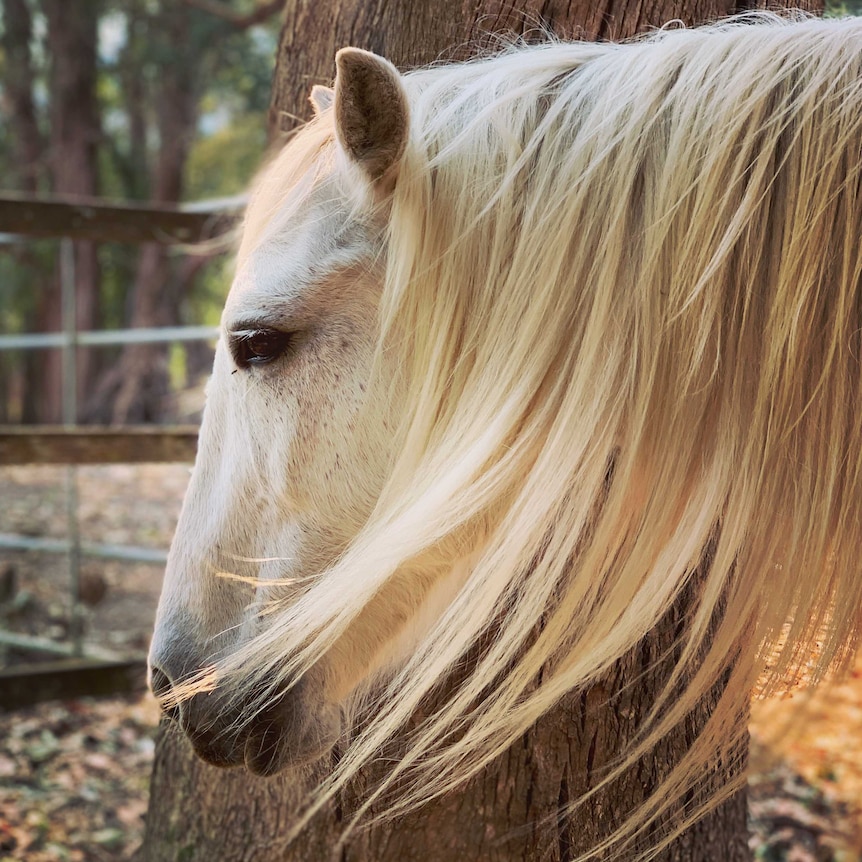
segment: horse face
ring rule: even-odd
[[[150,657],[152,687],[167,704],[175,687],[235,652],[265,627],[267,609],[273,601],[290,602],[291,593],[331,565],[367,519],[379,495],[391,456],[392,390],[385,373],[371,374],[378,336],[377,309],[382,274],[379,269],[381,227],[378,202],[403,147],[389,127],[369,133],[381,137],[381,148],[367,146],[369,131],[348,118],[354,104],[380,103],[379,94],[348,92],[350,73],[359,69],[360,86],[399,88],[397,73],[388,63],[361,52],[341,53],[335,95],[337,152],[332,166],[322,178],[318,164],[299,184],[306,186],[297,203],[287,200],[254,239],[244,238],[235,279],[227,299],[200,436],[199,451],[169,559]],[[286,693],[255,709],[216,686],[169,706],[202,758],[217,765],[244,764],[262,775],[316,757],[332,745],[340,730],[339,699],[343,697],[332,662],[321,661]],[[406,133],[406,114],[396,126]]]

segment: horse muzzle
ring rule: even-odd
[[[207,763],[224,768],[243,766],[256,775],[270,776],[289,768],[311,763],[330,751],[338,738],[341,729],[340,710],[336,706],[325,704],[312,683],[302,680],[288,690],[258,698],[240,699],[220,687],[185,698],[174,698],[176,683],[192,675],[187,671],[173,678],[165,662],[151,656],[150,685],[166,716],[179,724],[199,757]]]

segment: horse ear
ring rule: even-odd
[[[309,98],[316,116],[318,116],[327,110],[332,106],[334,99],[334,91],[332,88],[319,85],[313,85]]]
[[[344,48],[336,54],[337,72],[334,91],[336,135],[339,143],[353,162],[361,168],[372,181],[378,181],[397,165],[405,149],[408,133],[409,109],[400,74],[392,64],[377,55],[355,48]]]

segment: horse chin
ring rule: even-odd
[[[296,691],[290,691],[249,718],[233,715],[229,709],[221,709],[214,713],[218,703],[218,696],[204,695],[205,700],[185,705],[180,723],[197,756],[208,764],[222,768],[245,766],[254,775],[269,777],[283,771],[313,763],[330,752],[341,732],[340,709],[327,705],[312,707]]]
[[[338,739],[341,729],[340,711],[333,707],[324,707],[318,710],[306,710],[298,711],[284,708],[279,703],[264,711],[248,725],[243,754],[245,767],[253,774],[268,777],[289,769],[295,769],[315,762],[330,752]]]

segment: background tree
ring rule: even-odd
[[[47,46],[49,57],[49,90],[50,94],[48,159],[52,190],[56,193],[75,196],[96,196],[100,192],[97,160],[101,129],[101,119],[96,96],[97,64],[97,29],[101,3],[94,0],[75,6],[62,0],[43,0],[42,9],[47,21]],[[77,327],[82,330],[94,329],[98,320],[98,293],[100,278],[96,243],[89,241],[75,241],[74,246],[74,268]],[[60,422],[62,398],[62,357],[60,351],[47,351],[41,355],[44,386],[41,390],[42,401],[37,413]],[[41,296],[38,320],[39,330],[50,331],[62,329],[60,283],[58,272]],[[80,351],[77,363],[79,398],[93,374],[91,351]]]
[[[161,4],[154,13],[149,6],[137,6],[131,15],[132,27],[143,23],[149,35],[146,48],[159,71],[157,100],[153,102],[154,127],[160,144],[147,173],[149,200],[158,203],[176,203],[184,198],[187,167],[204,92],[220,70],[225,44],[274,12],[273,3],[247,15],[224,16],[220,4],[190,3],[182,4]],[[164,401],[169,389],[168,355],[162,345],[138,344],[125,346],[118,361],[103,374],[90,401],[87,418],[119,423],[157,421],[162,418]],[[169,326],[180,319],[182,306],[206,257],[179,257],[163,245],[152,243],[141,247],[128,301],[128,325],[135,327]],[[132,104],[140,103],[135,77],[124,78]],[[142,125],[139,116],[130,118],[130,128]],[[138,146],[130,134],[130,147]],[[139,43],[128,49],[141,49]],[[141,157],[130,150],[131,157]]]
[[[266,116],[277,23],[274,3],[259,7],[253,0],[240,0],[228,18],[189,2],[165,0],[10,0],[0,6],[0,175],[2,187],[22,192],[106,197],[168,203],[240,193],[259,159],[266,140]],[[222,297],[221,263],[205,255],[187,256],[183,250],[78,242],[75,247],[78,324],[81,329],[175,324],[216,320]],[[169,378],[181,376],[185,359],[194,358],[200,374],[212,361],[207,347],[150,345],[144,347],[79,349],[79,417],[93,421],[135,421],[168,419]],[[10,242],[4,238],[0,260],[0,329],[8,333],[59,330],[60,304],[55,241]],[[60,419],[60,351],[0,352],[0,421],[55,422]]]
[[[14,142],[10,144],[8,177],[23,190],[31,193],[46,187],[62,194],[94,196],[98,191],[97,151],[100,135],[100,125],[95,93],[97,24],[101,4],[95,0],[74,8],[61,0],[44,0],[38,10],[25,0],[12,0],[4,10],[4,29],[0,40],[5,62],[5,110]],[[26,375],[34,395],[25,402],[22,417],[27,422],[43,417],[48,421],[59,421],[61,410],[61,364],[58,350],[27,354]],[[60,302],[59,274],[38,251],[16,249],[17,263],[28,265],[38,274],[41,290],[26,304],[26,313],[39,331],[60,330]],[[83,328],[93,328],[96,312],[95,295],[99,280],[96,246],[90,242],[76,242],[74,248],[76,286],[78,297],[78,324]],[[42,132],[35,93],[42,77],[51,96]],[[37,13],[44,30],[44,60],[38,65],[32,51]],[[87,357],[83,357],[82,378],[88,377]]]
[[[683,602],[589,694],[568,697],[536,724],[523,739],[460,790],[407,815],[354,834],[344,848],[335,846],[342,828],[361,802],[364,788],[375,785],[374,767],[319,813],[297,842],[286,843],[292,814],[330,764],[323,762],[308,774],[261,781],[241,772],[223,773],[196,760],[182,735],[163,732],[157,745],[143,862],[202,861],[216,854],[222,860],[380,862],[414,859],[430,862],[528,862],[561,862],[586,851],[614,831],[630,809],[646,799],[686,750],[709,714],[711,702],[704,702],[675,733],[625,775],[596,794],[567,821],[557,818],[559,808],[596,785],[604,769],[635,734],[671,666],[675,637],[686,613]],[[622,38],[677,18],[690,25],[767,3],[734,3],[709,0],[649,4],[620,0],[598,4],[583,2],[478,2],[454,7],[446,0],[428,0],[419,6],[408,0],[363,0],[341,5],[335,17],[329,4],[306,4],[287,0],[269,116],[274,135],[288,130],[308,115],[307,94],[312,83],[330,84],[335,50],[347,43],[382,53],[404,69],[442,57],[458,59],[485,45],[493,35],[530,37],[528,31],[547,27],[563,37]],[[745,792],[739,791],[655,856],[663,862],[704,862],[719,858],[726,862],[748,860]],[[625,853],[632,855],[653,846],[682,820],[682,806],[672,808]],[[716,764],[699,789],[704,794],[726,785],[745,769],[746,751],[740,750],[734,763]],[[605,858],[620,859],[613,850]]]
[[[6,120],[7,136],[0,136],[0,156],[6,168],[7,181],[13,187],[32,194],[39,189],[40,166],[44,158],[44,139],[38,124],[33,92],[36,75],[31,48],[33,25],[31,10],[26,0],[7,0],[3,15],[3,29],[0,35],[0,50],[2,58],[2,112]],[[5,261],[6,301],[14,300],[20,309],[24,293],[19,282],[12,274],[12,267],[18,272],[38,266],[27,249],[19,246],[12,248]],[[8,354],[0,353],[0,421],[9,421],[8,407],[11,395],[11,378],[14,362]]]

